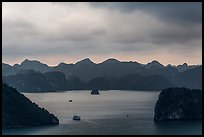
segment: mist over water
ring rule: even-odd
[[[180,134],[186,135],[191,134],[202,134],[202,126],[201,121],[175,121],[163,122],[155,123],[153,119],[154,113],[154,107],[157,100],[160,92],[156,91],[118,91],[114,90],[108,91],[101,91],[99,95],[91,95],[89,90],[85,90],[81,91],[72,91],[52,93],[24,93],[25,96],[29,98],[40,106],[46,108],[50,112],[56,115],[60,121],[60,124],[56,126],[48,126],[27,128],[7,130],[3,130],[3,134],[33,134],[37,135],[42,134],[60,134],[64,135],[73,134],[118,134],[116,135],[125,134],[134,134],[138,135],[153,134],[153,135],[160,134],[173,134],[171,135]],[[73,121],[72,118],[75,114],[81,116],[81,121]],[[69,102],[69,100],[73,100],[73,102]]]

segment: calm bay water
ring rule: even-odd
[[[56,115],[60,121],[59,125],[16,129],[8,130],[3,130],[3,134],[16,134],[23,135],[21,134],[34,135],[77,135],[84,134],[88,135],[93,134],[118,134],[116,135],[125,134],[148,135],[174,135],[178,134],[183,135],[188,135],[192,134],[197,135],[202,135],[202,121],[172,121],[155,123],[153,119],[154,113],[154,107],[157,100],[160,92],[134,91],[117,91],[113,90],[109,91],[101,91],[99,95],[91,95],[89,90],[85,91],[72,91],[53,93],[25,93],[24,95],[29,98],[40,106],[46,108],[50,112]],[[81,121],[73,121],[71,117],[76,114],[81,116]],[[70,98],[74,102],[69,102]]]

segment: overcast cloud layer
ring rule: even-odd
[[[139,2],[127,3],[54,3],[4,3],[2,5],[2,28],[3,48],[2,46],[3,61],[10,64],[19,63],[26,58],[39,60],[50,65],[56,65],[61,62],[72,63],[87,57],[96,62],[100,62],[108,58],[116,58],[122,61],[126,61],[130,60],[142,63],[146,63],[152,60],[157,60],[164,64],[181,64],[185,62],[192,64],[202,64],[202,3],[143,3]]]

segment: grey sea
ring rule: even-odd
[[[40,106],[46,108],[50,112],[56,115],[60,121],[60,125],[50,126],[46,126],[26,128],[3,130],[2,133],[4,135],[12,134],[13,135],[109,135],[107,134],[116,135],[202,135],[202,121],[168,121],[155,123],[153,119],[154,113],[154,107],[157,100],[160,92],[156,91],[119,91],[115,90],[105,91],[100,91],[100,95],[91,95],[89,90],[84,90],[82,91],[73,91],[45,93],[24,93],[24,95]],[[81,117],[81,121],[73,121],[72,119],[73,115],[78,115]],[[69,102],[70,99],[73,102]]]

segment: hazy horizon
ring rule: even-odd
[[[112,58],[122,61],[135,61],[142,64],[146,64],[152,60],[156,60],[165,66],[169,64],[178,65],[185,63],[191,65],[202,64],[202,2],[159,2],[155,3],[147,2],[96,2],[68,2],[36,2],[32,3],[20,2],[2,2],[2,62],[13,65],[21,62],[26,59],[33,60],[37,60],[50,66],[55,66],[62,62],[69,64],[77,62],[85,58],[89,58],[96,63],[100,63],[107,59]]]
[[[58,66],[60,63],[71,64],[75,64],[80,61],[87,59],[90,59],[93,63],[98,64],[99,64],[109,59],[115,59],[121,62],[135,62],[146,65],[147,64],[153,61],[157,61],[164,66],[170,65],[174,66],[183,65],[185,63],[189,66],[194,65],[202,65],[202,63],[200,64],[189,64],[185,62],[184,63],[178,64],[170,64],[171,63],[167,64],[164,64],[157,60],[154,60],[154,59],[146,63],[142,63],[137,61],[131,60],[121,60],[114,58],[108,58],[99,62],[96,62],[91,59],[87,57],[88,58],[84,58],[79,60],[75,62],[66,62],[62,61],[55,65],[50,65],[45,62],[40,61],[41,60],[33,59],[25,59],[18,63],[10,64],[6,62],[1,62],[7,64],[8,64],[12,66],[16,64],[20,64],[19,65],[24,61],[26,60],[33,61],[38,61],[41,63],[46,64],[50,67]]]

